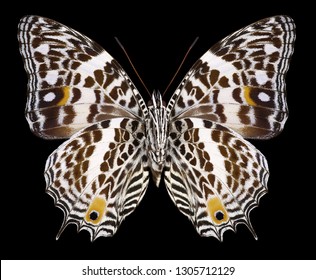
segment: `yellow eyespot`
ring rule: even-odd
[[[69,98],[70,94],[70,87],[68,86],[64,86],[62,89],[63,93],[63,97],[57,104],[58,106],[62,106],[65,105]]]
[[[247,103],[251,106],[255,106],[257,105],[250,96],[251,91],[251,87],[247,86],[244,86],[244,96],[246,100]]]
[[[106,209],[106,201],[105,199],[100,197],[96,197],[92,202],[89,207],[87,211],[85,216],[85,220],[88,222],[96,225],[97,224],[101,221],[105,213]]]
[[[221,224],[226,222],[230,219],[229,218],[228,214],[224,206],[221,201],[218,197],[214,197],[214,198],[209,199],[207,203],[207,207],[208,213],[212,220],[215,224]]]

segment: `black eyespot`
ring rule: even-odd
[[[89,216],[90,219],[94,221],[97,219],[99,215],[98,216],[98,212],[94,211],[92,211]]]
[[[221,211],[217,211],[215,214],[216,219],[220,221],[224,219],[224,213]]]

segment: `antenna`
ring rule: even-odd
[[[151,95],[151,94],[147,87],[146,86],[144,82],[141,78],[139,74],[131,60],[124,47],[120,42],[117,37],[114,37],[118,44],[121,48],[126,56],[129,62],[132,67],[138,78],[149,95],[150,97]]]
[[[195,39],[188,49],[181,62],[179,66],[171,80],[167,86],[165,90],[162,95],[163,97],[167,91],[177,75],[182,66],[188,55],[191,50],[196,43],[199,38],[200,37],[196,37]]]

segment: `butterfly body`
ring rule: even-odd
[[[45,168],[46,191],[54,198],[56,204],[64,213],[64,221],[58,236],[68,224],[73,223],[81,230],[88,230],[93,240],[101,236],[112,236],[126,217],[133,212],[143,197],[149,182],[150,172],[156,185],[160,184],[162,175],[170,197],[181,213],[187,216],[201,236],[212,236],[222,241],[225,230],[235,230],[238,224],[244,223],[256,237],[251,225],[249,216],[267,190],[269,171],[266,159],[246,138],[269,139],[280,133],[284,127],[288,114],[285,85],[285,77],[293,50],[295,35],[295,24],[289,16],[277,16],[264,19],[232,33],[211,48],[192,66],[165,106],[159,91],[153,93],[151,102],[147,107],[139,92],[118,62],[96,43],[73,29],[46,18],[35,16],[26,16],[20,20],[18,37],[26,71],[29,77],[26,116],[31,130],[37,135],[45,139],[69,138],[48,157]]]
[[[154,92],[152,95],[152,99],[151,103],[148,107],[149,114],[146,122],[147,132],[146,145],[146,149],[149,155],[151,172],[153,176],[156,186],[159,186],[160,181],[163,170],[165,163],[168,147],[168,120],[167,111],[165,106],[162,101],[162,95],[158,92]]]

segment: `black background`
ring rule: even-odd
[[[7,32],[1,43],[5,49],[2,66],[4,73],[2,99],[3,129],[1,133],[3,157],[1,204],[2,220],[1,259],[304,259],[315,258],[315,240],[312,227],[315,221],[314,174],[311,169],[315,166],[315,142],[312,136],[312,112],[308,107],[315,92],[308,77],[309,65],[316,62],[308,52],[311,47],[308,10],[304,3],[292,5],[288,3],[276,6],[266,2],[253,2],[252,7],[240,2],[233,5],[228,2],[196,1],[165,4],[152,2],[142,4],[102,1],[88,1],[84,3],[74,3],[67,7],[55,1],[34,5],[28,1],[23,5],[7,11],[9,20],[3,21],[2,28]],[[259,239],[255,240],[245,226],[239,224],[236,234],[230,231],[225,233],[223,243],[213,238],[201,238],[186,217],[178,211],[169,198],[163,183],[157,189],[151,181],[144,199],[135,211],[123,222],[115,236],[110,238],[100,238],[91,244],[89,234],[84,231],[77,234],[75,225],[68,226],[59,240],[54,240],[63,219],[63,213],[53,205],[53,200],[45,193],[44,168],[47,156],[64,141],[48,141],[38,138],[31,133],[24,117],[27,78],[18,49],[16,30],[20,18],[28,14],[35,14],[51,18],[75,29],[96,41],[117,59],[132,79],[147,101],[148,96],[135,75],[122,51],[114,40],[114,35],[120,39],[150,91],[154,89],[164,90],[176,70],[189,46],[198,35],[199,40],[192,50],[166,96],[167,100],[192,64],[217,41],[240,28],[263,18],[279,14],[291,15],[297,24],[297,39],[295,51],[287,78],[288,100],[290,116],[282,135],[268,141],[251,141],[266,156],[270,166],[269,193],[261,199],[260,204],[251,214],[251,221]]]

